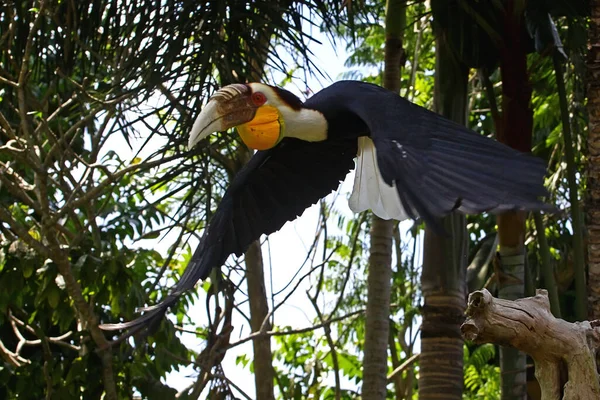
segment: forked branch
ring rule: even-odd
[[[550,310],[550,304],[546,290],[538,289],[536,296],[512,301],[495,298],[486,289],[470,294],[468,303],[467,318],[461,329],[464,338],[477,343],[494,343],[506,346],[511,346],[529,354],[535,362],[536,377],[541,387],[542,400],[561,400],[561,386],[564,390],[562,400],[590,400],[600,398],[600,391],[595,354],[600,346],[600,330],[595,323],[587,321],[572,323],[554,317]],[[568,373],[568,382],[561,382],[560,371],[566,366]]]

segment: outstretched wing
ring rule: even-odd
[[[101,327],[106,330],[129,329],[134,330],[149,326],[162,317],[165,312],[184,292],[193,288],[198,280],[207,278],[213,268],[221,266],[231,254],[241,255],[253,241],[259,239],[262,234],[269,234],[278,230],[288,221],[293,220],[307,208],[338,187],[340,182],[354,166],[353,160],[357,152],[356,138],[339,141],[309,142],[287,138],[271,150],[257,152],[235,177],[224,195],[184,273],[169,295],[158,304],[145,309],[145,313],[134,321],[118,324],[108,324]]]
[[[365,208],[382,209],[384,214],[400,219],[421,217],[428,222],[434,223],[435,218],[457,210],[464,213],[498,212],[510,210],[554,210],[554,207],[543,203],[538,198],[547,194],[543,185],[546,168],[542,160],[525,153],[517,151],[492,139],[479,135],[463,126],[414,104],[389,91],[378,86],[359,82],[349,81],[334,84],[307,101],[305,105],[320,109],[324,108],[324,113],[339,115],[348,113],[359,117],[369,130],[374,149],[369,140],[361,140],[357,180],[373,181],[378,174],[387,185],[355,183],[355,190],[362,190],[367,193],[353,193],[354,212]],[[395,187],[399,205],[383,201],[391,186]],[[366,200],[362,204],[358,204],[361,198]],[[330,109],[332,103],[337,109]]]

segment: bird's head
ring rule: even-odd
[[[247,84],[233,84],[223,87],[213,95],[196,119],[189,137],[188,147],[191,148],[200,141],[212,133],[226,130],[235,126],[241,138],[248,147],[258,150],[264,150],[274,147],[282,138],[284,134],[286,115],[291,114],[300,109],[302,105],[301,100],[291,93],[282,89],[259,83],[251,83]]]

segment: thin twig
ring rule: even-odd
[[[295,329],[283,331],[277,331],[255,332],[242,339],[232,343],[228,347],[228,349],[235,347],[252,340],[256,338],[259,338],[275,336],[284,336],[294,334],[299,334],[313,331],[319,329],[323,328],[325,325],[329,325],[360,314],[363,314],[366,310],[362,309],[341,316],[328,319],[321,323],[308,327],[299,329]]]
[[[401,373],[405,370],[414,362],[419,358],[420,354],[416,353],[417,354],[414,354],[398,367],[387,376],[388,383],[392,381],[397,374]]]
[[[261,325],[260,332],[265,332],[268,325],[268,321],[275,312],[276,310],[286,303],[287,299],[292,296],[303,280],[308,277],[316,270],[326,265],[329,260],[338,250],[339,246],[338,246],[332,250],[330,254],[323,262],[316,266],[312,268],[304,275],[299,279],[293,289],[286,295],[284,299],[277,304],[265,317]]]

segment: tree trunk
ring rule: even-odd
[[[524,9],[517,9],[519,2],[513,0],[506,2],[506,11],[504,15],[504,46],[500,52],[500,67],[502,79],[502,126],[496,126],[498,140],[520,151],[527,152],[531,151],[533,120],[533,114],[530,103],[532,93],[528,78],[527,65],[527,48],[523,37]],[[525,212],[510,212],[497,216],[499,242],[499,250],[501,270],[498,274],[499,298],[514,300],[524,296],[525,284],[525,249],[524,245],[525,229]],[[526,355],[514,349],[500,346],[500,356],[502,399],[518,400],[526,398]]]
[[[269,311],[264,281],[264,272],[262,255],[259,241],[254,241],[245,253],[246,275],[248,290],[248,296],[250,300],[250,311],[251,327],[253,332],[259,331]],[[256,398],[265,400],[274,399],[274,370],[272,364],[271,342],[269,337],[264,337],[253,340],[254,362],[254,373],[256,389]],[[265,329],[270,330],[270,324],[267,320]]]
[[[464,215],[453,214],[441,220],[447,235],[441,236],[426,227],[425,233],[423,271],[421,279],[424,302],[422,314],[423,320],[421,336],[421,346],[419,384],[419,398],[423,400],[434,399],[461,400],[463,389],[463,342],[460,330],[460,325],[464,319],[466,292],[466,275],[468,239]],[[456,122],[464,124],[466,120],[468,68],[463,65],[451,54],[449,46],[445,45],[443,37],[437,37],[436,54],[435,107],[437,112]]]
[[[367,285],[368,291],[368,297],[366,311],[366,322],[365,343],[363,367],[363,375],[362,398],[375,400],[379,399],[386,400],[387,372],[388,368],[387,359],[387,354],[389,326],[391,280],[391,261],[392,249],[391,239],[393,228],[393,220],[383,220],[373,215],[371,226],[371,242]]]
[[[383,220],[373,215],[371,226],[371,243],[367,284],[368,296],[366,315],[366,325],[363,367],[363,375],[362,398],[371,400],[386,399],[387,385],[388,358],[387,354],[389,331],[390,297],[391,289],[391,268],[392,240],[394,220]],[[403,36],[406,25],[406,0],[388,0],[386,6],[386,31],[384,81],[384,87],[398,93],[400,88],[400,74],[404,56],[403,45]]]
[[[589,116],[588,149],[589,154],[587,184],[588,188],[587,201],[588,262],[589,273],[588,278],[588,285],[589,319],[600,319],[600,0],[591,0],[590,4],[591,10],[591,15],[589,35],[589,43],[587,87],[588,101],[587,107]]]

